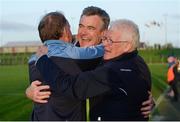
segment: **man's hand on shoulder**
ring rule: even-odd
[[[143,102],[142,104],[141,111],[143,116],[144,114],[144,118],[150,117],[149,116],[151,113],[155,105],[155,101],[154,100],[151,92],[149,91],[148,90],[149,95],[149,99]]]
[[[43,83],[37,80],[35,81],[33,81],[30,86],[26,89],[26,95],[27,97],[35,102],[40,103],[47,103],[48,101],[47,99],[49,98],[51,94],[50,89],[51,88],[47,85],[40,85]]]
[[[41,46],[37,49],[36,54],[39,58],[40,57],[47,54],[48,52],[48,48],[45,46]]]

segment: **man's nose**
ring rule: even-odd
[[[86,28],[82,28],[80,32],[80,34],[85,35],[87,34],[87,29]]]

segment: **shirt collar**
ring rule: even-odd
[[[54,44],[60,45],[58,44],[68,44],[68,43],[62,40],[48,40],[44,42],[45,47],[46,46]]]

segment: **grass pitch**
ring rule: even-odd
[[[25,90],[29,83],[28,76],[28,69],[26,65],[20,65],[14,66],[14,65],[12,66],[0,66],[0,121],[5,120],[29,120],[32,106],[32,104],[30,100],[26,99],[25,94]]]
[[[8,121],[17,120],[29,120],[31,114],[32,108],[32,104],[30,100],[28,100],[25,96],[25,90],[29,84],[28,73],[28,67],[25,65],[13,65],[11,66],[0,66],[0,121],[4,121],[4,120]],[[165,83],[166,79],[166,75],[167,67],[165,64],[149,64],[149,67],[151,71],[153,84],[152,82],[152,92],[155,99],[157,99],[163,91],[167,88],[167,84]]]

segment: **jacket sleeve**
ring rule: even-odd
[[[29,77],[30,83],[36,80],[42,81],[42,78],[40,73],[36,67],[35,65],[35,61],[33,61],[28,64],[29,66]]]
[[[70,57],[73,59],[91,59],[99,57],[102,57],[104,54],[104,46],[101,44],[99,45],[88,47],[79,47],[72,45],[67,48],[66,47],[66,52],[69,56]]]
[[[72,76],[66,73],[55,65],[47,56],[43,56],[37,61],[36,66],[40,72],[43,77],[44,80],[49,84],[51,89],[57,91],[61,92],[69,97],[73,97],[81,99],[84,99],[102,94],[105,92],[109,91],[111,89],[107,86],[109,85],[108,75],[108,71],[109,69],[104,67],[100,68],[98,68],[95,70],[91,71],[83,72],[75,76]]]

